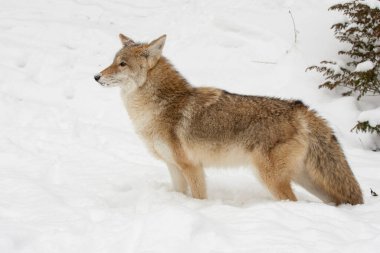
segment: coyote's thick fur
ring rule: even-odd
[[[363,203],[361,190],[346,160],[342,150],[332,130],[323,119],[298,100],[285,100],[267,97],[239,95],[222,90],[208,87],[197,88],[190,85],[161,54],[167,36],[162,36],[148,44],[138,43],[121,34],[120,37],[123,47],[116,55],[112,64],[94,77],[102,86],[120,86],[122,98],[136,131],[142,138],[152,153],[167,164],[170,172],[175,190],[185,193],[189,185],[193,197],[203,199],[207,197],[205,179],[203,168],[210,166],[231,166],[250,165],[257,169],[261,179],[276,198],[282,200],[297,200],[291,188],[291,180],[302,186],[325,202],[359,204]]]

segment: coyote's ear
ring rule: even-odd
[[[133,40],[122,34],[119,34],[119,37],[123,46],[129,46],[135,44],[135,42]]]
[[[165,42],[166,38],[166,35],[162,35],[162,36],[155,40],[150,43],[149,44],[147,48],[147,56],[149,68],[150,68],[154,67],[159,59],[160,59]]]

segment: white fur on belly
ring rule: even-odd
[[[201,164],[205,167],[235,167],[248,166],[252,165],[252,161],[253,159],[252,154],[248,152],[241,147],[235,146],[229,146],[221,148],[216,149],[211,146],[207,145],[196,145],[185,149],[187,154],[192,161],[196,161]]]

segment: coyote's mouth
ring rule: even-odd
[[[96,74],[94,77],[95,81],[101,85],[101,86],[106,87],[112,86],[116,86],[118,84],[112,85],[112,79],[110,84],[109,80],[108,79],[106,83],[106,80],[104,80],[105,78],[101,75],[103,74],[98,73],[100,74]]]

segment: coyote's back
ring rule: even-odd
[[[219,89],[206,87],[202,88],[192,87],[161,54],[166,37],[162,36],[148,44],[137,43],[123,35],[119,35],[124,46],[116,55],[113,63],[94,78],[104,86],[120,86],[124,103],[137,132],[142,138],[152,153],[168,165],[175,190],[186,193],[188,186],[194,198],[207,198],[203,168],[211,166],[230,166],[249,165],[257,169],[260,178],[277,199],[297,200],[290,185],[293,180],[326,202],[358,204],[363,203],[361,190],[345,158],[342,150],[331,129],[323,119],[298,100],[287,100],[265,97],[236,95]]]

